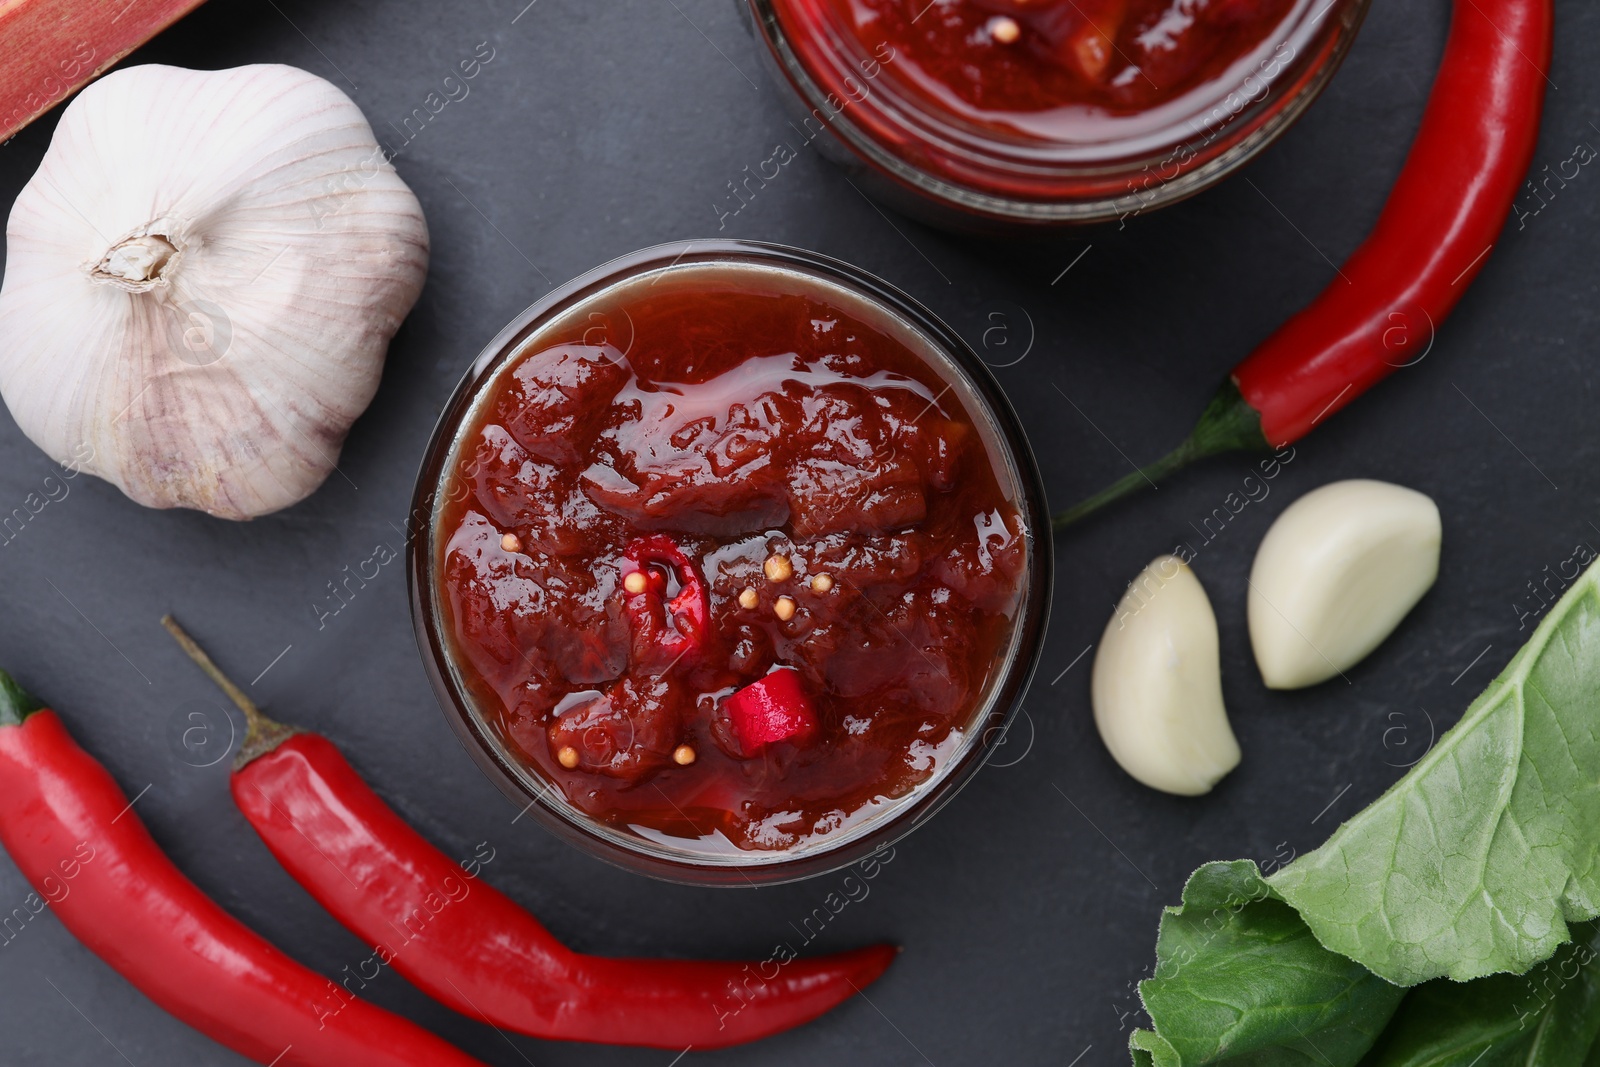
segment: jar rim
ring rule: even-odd
[[[413,624],[424,666],[444,715],[479,768],[513,801],[564,840],[613,865],[665,880],[700,885],[772,884],[810,877],[862,860],[924,823],[984,764],[1018,711],[1042,652],[1053,569],[1053,551],[1048,512],[1037,462],[1017,417],[986,365],[955,332],[906,294],[859,268],[803,250],[775,244],[717,239],[664,243],[612,260],[555,289],[512,320],[471,362],[437,422],[421,464],[406,528],[407,573]],[[463,433],[501,369],[515,362],[542,328],[625,283],[656,272],[706,264],[779,267],[845,289],[926,338],[945,360],[938,373],[959,375],[982,410],[969,413],[990,425],[1009,471],[1028,546],[1016,617],[1001,668],[971,713],[960,746],[928,780],[864,819],[857,832],[790,850],[711,853],[669,849],[642,837],[622,833],[579,811],[512,752],[484,720],[464,678],[445,623],[437,565],[439,521],[447,478],[458,462]]]

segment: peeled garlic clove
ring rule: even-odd
[[[1434,583],[1438,572],[1442,533],[1439,509],[1427,495],[1390,483],[1362,479],[1334,482],[1301,496],[1278,517],[1263,539],[1253,564],[1248,599],[1249,630],[1258,667],[1268,688],[1289,689],[1317,684],[1356,664],[1380,644]]]
[[[328,81],[289,66],[258,65],[211,72],[150,65],[119,69],[87,87],[65,110],[39,169],[16,200],[8,225],[4,283],[0,288],[0,393],[25,434],[56,460],[108,479],[143,505],[192,507],[237,520],[269,512],[303,499],[333,471],[347,430],[375,393],[387,344],[421,291],[429,239],[419,203],[388,162],[358,106]]]
[[[1240,762],[1241,754],[1227,717],[1222,698],[1217,623],[1209,601],[1195,574],[1178,558],[1168,555],[1153,560],[1128,587],[1104,633],[1094,662],[1091,689],[1095,720],[1101,736],[1115,760],[1134,778],[1153,788],[1178,795],[1203,795]]]

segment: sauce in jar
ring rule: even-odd
[[[935,225],[983,233],[1126,219],[1192,195],[1231,173],[1287,129],[1325,86],[1353,41],[1370,0],[745,0],[773,70],[795,107],[794,133],[864,181],[865,191]]]
[[[868,51],[896,56],[888,69],[933,105],[975,125],[1043,136],[1070,133],[1069,116],[1137,113],[1178,100],[1193,89],[1224,74],[1237,60],[1255,51],[1296,6],[1296,0],[786,0],[792,3],[832,3],[839,23],[852,28]]]
[[[860,298],[783,269],[697,264],[629,280],[534,333],[488,382],[458,434],[435,537],[442,626],[482,717],[511,753],[580,812],[619,831],[710,851],[781,851],[839,835],[934,777],[966,740],[1013,644],[1030,551],[1013,477],[985,423],[972,417],[975,395],[922,354],[916,334]]]

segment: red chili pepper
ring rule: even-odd
[[[601,958],[573,953],[508,897],[473,877],[416,833],[377,796],[327,739],[269,721],[170,619],[163,620],[186,650],[244,711],[251,726],[234,767],[232,790],[239,808],[286,870],[342,924],[380,951],[379,958],[436,1000],[478,1020],[535,1037],[674,1049],[723,1047],[769,1036],[814,1019],[878,978],[897,954],[893,946],[879,945],[825,957],[758,963]]]
[[[1372,232],[1315,301],[1289,320],[1238,365],[1207,406],[1191,435],[1175,451],[1055,517],[1058,529],[1199,458],[1235,450],[1285,447],[1394,371],[1416,359],[1482,267],[1509,214],[1536,145],[1552,44],[1553,0],[1456,0],[1444,56],[1407,161]]]
[[[624,590],[626,607],[633,629],[635,661],[647,660],[663,668],[682,659],[693,660],[703,648],[709,635],[710,607],[708,589],[695,564],[669,535],[653,534],[634,541],[625,552]],[[676,576],[680,589],[670,600],[663,603],[668,584],[666,570]]]
[[[260,1063],[312,1067],[468,1067],[481,1064],[420,1027],[356,997],[293,960],[231,916],[188,880],[159,849],[108,771],[72,740],[55,713],[45,709],[0,671],[0,842],[69,932],[166,1011],[225,1046]]]
[[[769,743],[789,740],[800,742],[815,734],[818,723],[817,717],[803,688],[798,672],[790,668],[779,668],[730,695],[724,704],[744,752],[751,755]]]

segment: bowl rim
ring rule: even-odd
[[[636,873],[681,884],[727,886],[778,884],[824,874],[860,861],[902,839],[948,803],[999,746],[1023,702],[1042,656],[1053,584],[1054,558],[1048,506],[1036,457],[1011,404],[988,367],[955,331],[907,294],[866,271],[842,261],[791,246],[746,240],[700,239],[661,243],[612,259],[555,288],[515,316],[473,359],[450,395],[433,429],[420,464],[405,527],[406,574],[413,627],[426,673],[443,714],[477,766],[513,802],[558,837],[590,855]],[[784,267],[850,289],[923,332],[967,379],[1013,464],[1028,547],[1028,562],[1010,661],[991,689],[988,712],[971,724],[969,737],[941,771],[875,820],[876,825],[833,848],[822,846],[799,855],[765,854],[757,862],[671,859],[599,832],[555,790],[518,773],[474,715],[471,702],[456,683],[435,597],[438,587],[433,574],[435,507],[458,432],[483,387],[532,334],[556,317],[626,279],[682,264],[755,262]]]

